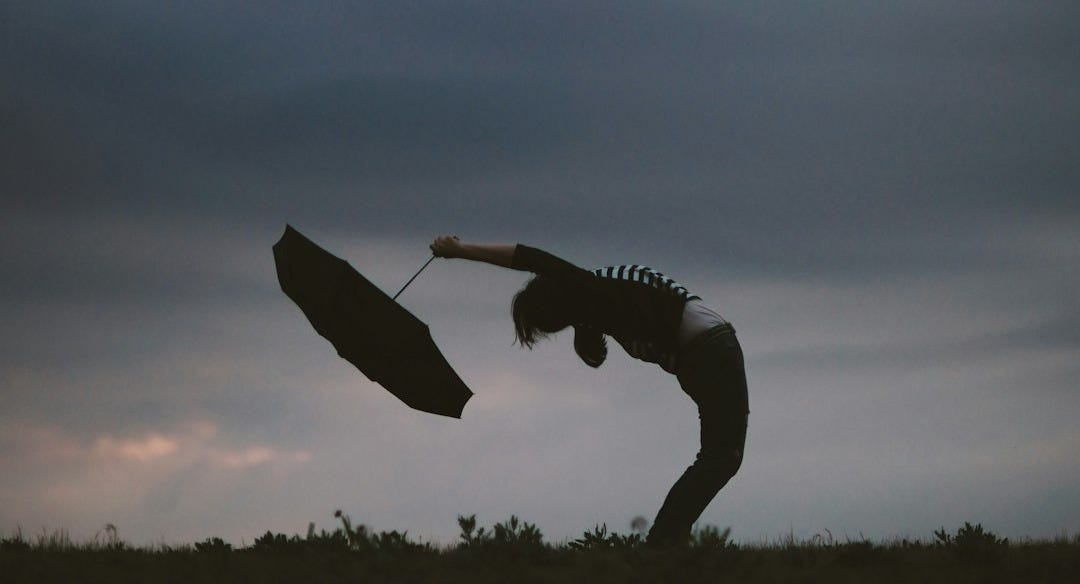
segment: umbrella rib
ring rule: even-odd
[[[427,261],[402,287],[402,288],[391,298],[395,300],[416,278],[435,258],[437,256],[433,255]]]

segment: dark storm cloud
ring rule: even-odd
[[[567,127],[584,122],[554,92],[479,79],[424,80],[381,78],[345,80],[309,86],[264,99],[238,99],[221,104],[206,126],[208,131],[193,138],[192,151],[205,156],[204,163],[286,177],[341,176],[357,181],[399,178],[451,180],[460,175],[474,175],[489,167],[512,164],[514,159],[535,157],[566,139]]]
[[[746,221],[756,230],[799,225],[851,232],[852,221],[878,228],[984,205],[1012,210],[1073,204],[1067,187],[1075,182],[1076,115],[1076,49],[1069,33],[1068,6],[994,5],[939,7],[929,3],[888,9],[860,6],[711,7],[641,3],[614,7],[601,3],[515,8],[498,3],[395,5],[323,5],[301,15],[279,4],[255,12],[241,8],[14,8],[15,127],[16,181],[25,197],[50,198],[75,182],[88,200],[136,207],[169,205],[239,212],[260,201],[244,181],[323,185],[317,205],[348,208],[358,189],[343,194],[340,184],[393,186],[403,202],[386,201],[386,216],[415,209],[416,185],[438,180],[449,191],[474,189],[476,176],[512,177],[499,193],[477,192],[493,216],[515,222],[517,205],[533,207],[544,189],[575,193],[576,215],[589,222],[618,202],[636,201],[676,218],[703,204]],[[278,214],[300,207],[292,202],[265,205]]]
[[[230,15],[239,21],[249,17],[253,25],[222,33],[215,14],[203,14],[208,22],[171,22],[169,12],[145,14],[73,7],[74,15],[56,7],[13,12],[17,29],[8,58],[14,78],[6,109],[14,126],[5,141],[11,184],[24,202],[82,193],[95,202],[140,206],[170,204],[166,198],[203,185],[186,177],[225,173],[241,177],[250,172],[274,179],[325,177],[328,182],[373,179],[444,179],[471,174],[544,151],[566,138],[567,128],[583,122],[559,89],[522,79],[476,75],[465,69],[419,76],[387,70],[387,54],[347,51],[312,56],[309,45],[318,45],[319,30],[291,39],[299,55],[309,55],[313,62],[299,63],[258,32],[290,25],[287,10]],[[221,195],[190,192],[182,204],[193,208]],[[368,20],[356,14],[359,31],[343,30],[363,37]],[[301,65],[318,72],[330,68],[321,77],[295,71]],[[379,38],[395,39],[393,28],[376,33]],[[251,203],[238,188],[238,204]],[[206,35],[203,23],[219,34]]]

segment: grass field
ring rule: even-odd
[[[1005,582],[1080,582],[1080,537],[1012,543],[976,525],[966,524],[954,532],[936,531],[931,541],[836,541],[830,536],[742,546],[729,540],[728,534],[710,526],[698,529],[687,548],[659,550],[643,547],[640,535],[611,534],[602,525],[584,533],[581,538],[561,544],[547,543],[534,525],[513,518],[486,528],[478,528],[474,517],[459,517],[460,542],[446,547],[417,542],[400,532],[372,532],[337,513],[341,526],[332,532],[309,530],[306,536],[265,533],[249,547],[236,548],[216,537],[185,546],[133,547],[119,539],[110,525],[94,541],[75,543],[62,532],[27,538],[21,532],[0,541],[0,582],[466,582],[473,584],[492,582],[934,582],[964,583]]]

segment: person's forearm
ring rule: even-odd
[[[484,262],[503,267],[512,268],[513,258],[516,244],[490,244],[460,243],[458,246],[458,257],[471,260]]]
[[[517,244],[481,244],[461,242],[458,237],[451,235],[437,236],[430,247],[435,256],[446,258],[460,258],[483,262],[507,268],[513,268],[513,260]]]

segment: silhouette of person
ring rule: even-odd
[[[693,524],[718,492],[735,474],[742,463],[749,410],[743,354],[732,325],[677,282],[644,265],[615,266],[589,271],[539,249],[520,244],[468,244],[453,236],[437,236],[430,248],[436,257],[469,259],[536,274],[513,298],[512,312],[518,344],[527,348],[551,333],[573,326],[575,351],[588,366],[599,367],[607,356],[606,336],[612,337],[632,357],[656,364],[676,376],[683,391],[697,404],[700,421],[700,449],[694,460],[669,491],[645,540],[648,546],[686,545]]]

